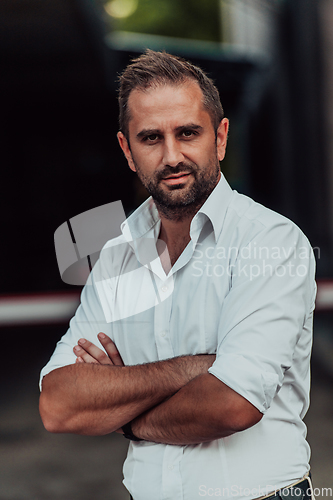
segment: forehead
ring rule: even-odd
[[[198,84],[194,81],[189,80],[179,85],[164,84],[149,87],[148,89],[134,89],[129,96],[128,104],[130,116],[129,128],[133,130],[139,128],[153,128],[176,127],[189,122],[193,123],[210,121],[210,117],[203,103],[203,94]]]

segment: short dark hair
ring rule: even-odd
[[[203,94],[203,104],[211,118],[214,129],[216,134],[219,125],[224,116],[224,112],[221,103],[219,93],[212,80],[200,68],[177,56],[172,55],[165,52],[158,52],[148,49],[145,53],[134,59],[130,63],[119,77],[120,84],[118,97],[119,105],[119,126],[128,141],[129,139],[129,131],[128,126],[130,119],[130,114],[128,106],[128,101],[130,93],[135,89],[146,89],[151,86],[169,84],[180,85],[188,80],[192,80],[198,83]]]

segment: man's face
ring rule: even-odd
[[[180,214],[195,211],[202,205],[216,185],[220,176],[219,161],[224,157],[227,138],[228,123],[226,119],[222,120],[216,138],[210,116],[203,106],[202,91],[196,82],[190,80],[179,86],[165,85],[150,88],[144,91],[135,89],[130,94],[128,103],[130,112],[129,133],[130,148],[122,133],[118,132],[118,139],[132,170],[136,171],[141,181],[156,202],[157,206],[165,215]]]

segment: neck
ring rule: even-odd
[[[167,247],[167,253],[162,257],[161,255],[161,261],[166,274],[168,274],[171,268],[178,259],[190,241],[190,226],[193,216],[175,220],[163,217],[160,213],[161,221],[161,227],[159,237],[159,239],[165,242]]]
[[[168,207],[160,206],[158,202],[154,201],[158,210],[161,221],[161,228],[159,238],[166,242],[169,247],[169,242],[173,245],[177,244],[177,241],[190,240],[190,225],[193,218],[203,204],[202,202],[196,206],[174,207],[171,209]]]
[[[159,238],[167,243],[185,239],[190,239],[190,225],[193,217],[184,218],[182,219],[172,220],[165,218],[160,213],[161,223],[161,228]]]

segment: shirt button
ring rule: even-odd
[[[168,288],[168,286],[163,286],[161,289],[162,292],[167,292]]]
[[[166,336],[166,332],[164,331],[163,332],[162,331],[160,335],[162,336],[160,337],[165,337]]]
[[[168,468],[169,470],[173,470],[174,466],[173,465],[169,465]]]

